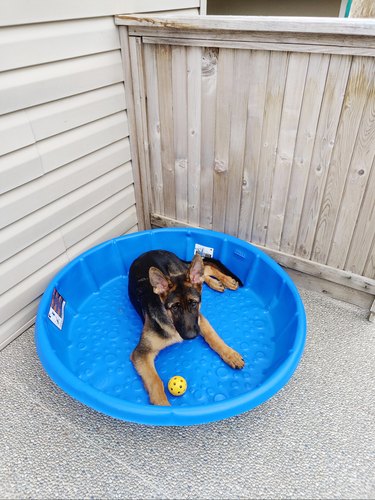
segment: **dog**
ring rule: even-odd
[[[244,368],[244,361],[241,355],[225,343],[219,336],[204,316],[200,313],[202,288],[204,282],[213,289],[222,292],[226,288],[235,290],[242,285],[241,281],[216,259],[203,258],[197,253],[191,262],[181,260],[173,253],[163,250],[155,250],[144,253],[133,262],[129,270],[128,292],[131,302],[143,321],[143,330],[138,344],[131,355],[131,361],[142,380],[152,405],[170,406],[161,380],[155,368],[154,360],[160,351],[166,347],[201,335],[213,350],[232,368],[239,369]]]

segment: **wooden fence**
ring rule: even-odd
[[[144,226],[194,225],[225,232],[247,240],[263,248],[291,272],[294,278],[305,285],[366,308],[374,317],[375,272],[375,20],[259,18],[209,18],[116,18],[120,25],[125,76],[128,82],[132,148],[137,157],[136,168],[138,207],[142,207]]]

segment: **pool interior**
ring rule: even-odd
[[[225,262],[244,281],[244,286],[236,291],[215,292],[204,285],[202,301],[202,312],[225,341],[243,355],[246,364],[243,370],[234,370],[226,365],[209,347],[201,337],[169,347],[160,353],[156,360],[156,368],[165,385],[172,376],[181,374],[187,381],[188,389],[182,397],[168,396],[173,406],[190,406],[205,405],[233,398],[253,390],[264,382],[289,355],[295,338],[297,317],[295,298],[284,280],[267,262],[244,247],[229,247],[220,241],[206,242],[215,244],[216,257]],[[48,328],[51,332],[50,341],[59,359],[77,378],[104,393],[119,399],[143,405],[148,403],[148,396],[129,359],[130,353],[137,344],[143,324],[128,299],[127,286],[127,271],[129,263],[143,251],[130,241],[123,249],[121,240],[116,243],[111,243],[75,262],[70,271],[62,276],[56,286],[67,302],[63,331],[56,335],[56,327],[48,323]],[[192,245],[184,245],[179,249],[174,238],[173,249],[181,258],[190,259],[193,254]],[[168,248],[168,239],[164,239],[162,248]],[[125,260],[123,250],[127,251]]]

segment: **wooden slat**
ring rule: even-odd
[[[161,15],[150,18],[135,15],[129,16],[120,16],[116,16],[116,23],[120,25],[135,26],[141,27],[164,28],[189,31],[198,30],[214,30],[222,32],[233,31],[250,31],[304,33],[329,34],[350,34],[358,36],[375,35],[375,20],[365,19],[348,19],[315,17],[292,17],[284,16],[280,17],[272,16],[195,16],[166,18]]]
[[[297,136],[287,201],[285,212],[280,250],[294,255],[297,240],[301,213],[302,213],[306,189],[315,140],[315,135],[319,117],[325,87],[326,77],[330,61],[329,55],[310,55],[309,60],[309,64],[306,77],[304,93]]]
[[[223,231],[225,222],[227,184],[228,180],[229,158],[229,151],[231,127],[230,115],[231,113],[231,101],[234,76],[234,51],[226,49],[221,49],[218,58],[217,81],[216,125],[215,138],[214,184],[213,213],[213,229]]]
[[[309,58],[308,56],[296,53],[291,53],[289,61],[288,70],[285,87],[285,92],[282,112],[273,184],[273,190],[271,202],[269,220],[266,241],[266,247],[279,250],[284,222],[286,205],[288,200],[289,186],[293,163],[304,91],[305,87],[305,82]]]
[[[172,55],[170,46],[157,46],[156,51],[156,60],[158,83],[159,106],[161,141],[161,149],[164,207],[165,215],[174,217],[176,213],[175,184],[175,163],[173,146],[174,144],[173,119],[172,98],[172,75],[171,71],[172,67]]]
[[[201,151],[201,182],[200,213],[200,223],[203,227],[212,228],[213,214],[213,184],[215,153],[215,132],[216,118],[215,113],[216,109],[217,89],[217,69],[218,49],[202,49],[202,83],[201,94],[202,98],[201,109],[201,143],[200,147]]]
[[[155,77],[157,73],[156,62],[156,57],[154,48],[149,46],[144,46],[145,79],[147,98],[148,128],[148,136],[150,159],[150,170],[149,181],[152,187],[149,194],[150,198],[149,201],[153,208],[164,214],[163,181],[161,151],[160,124],[159,108],[158,83]]]
[[[144,69],[144,63],[140,38],[131,38],[129,43],[131,66],[131,77],[133,81],[132,85],[134,98],[136,119],[139,124],[139,133],[137,133],[138,149],[140,172],[141,174],[139,180],[141,182],[142,198],[142,204],[144,211],[143,215],[145,227],[149,227],[149,192],[151,188],[149,176],[149,159],[147,123],[146,96]],[[129,81],[125,83],[128,85]]]
[[[375,321],[375,298],[372,304],[371,303],[370,311],[368,319],[369,321],[374,323]]]
[[[147,134],[140,111],[140,102],[139,89],[140,85],[138,71],[138,52],[133,48],[133,62],[132,60],[129,39],[126,27],[120,28],[121,54],[123,67],[126,99],[128,104],[127,112],[129,119],[130,142],[132,153],[132,161],[135,186],[135,193],[137,210],[139,225],[142,230],[149,227],[149,203],[150,195],[148,189],[148,179],[146,159],[145,156],[147,147],[144,143],[144,138]]]
[[[288,55],[285,53],[271,53],[270,58],[267,85],[264,117],[262,135],[262,145],[260,153],[256,192],[256,201],[254,215],[252,234],[252,240],[256,243],[264,245],[266,241],[273,179],[278,143],[278,138],[288,63]]]
[[[239,236],[247,240],[251,239],[255,207],[256,195],[256,189],[260,157],[262,145],[262,135],[267,84],[269,64],[269,53],[264,51],[260,52],[256,51],[251,53],[250,65],[251,71],[251,77],[249,85],[248,117],[247,130],[247,135],[245,147],[244,167],[239,220]]]
[[[202,31],[188,31],[176,29],[148,27],[135,27],[129,26],[129,32],[131,36],[142,36],[143,39],[148,39],[150,43],[156,43],[155,39],[175,39],[177,44],[190,42],[195,45],[195,40],[202,40],[203,46],[207,44],[209,39],[215,45],[221,42],[226,46],[226,44],[241,44],[236,48],[240,48],[244,42],[254,44],[255,48],[259,44],[271,44],[268,46],[274,50],[278,50],[278,44],[287,45],[291,49],[298,51],[300,46],[304,47],[305,51],[321,50],[323,46],[328,52],[332,50],[337,51],[341,48],[343,54],[345,54],[348,47],[354,54],[361,51],[373,51],[375,44],[374,36],[358,36],[347,34],[312,34],[305,31],[299,32],[295,32],[245,31],[216,31],[212,30]],[[267,50],[265,45],[264,50]]]
[[[235,76],[233,83],[230,121],[231,125],[229,152],[229,160],[228,179],[225,221],[224,231],[228,233],[237,234],[238,232],[241,198],[239,194],[242,190],[245,147],[247,132],[248,106],[249,96],[249,86],[252,69],[250,63],[251,55],[249,51],[235,51],[233,72]]]
[[[188,209],[188,220],[190,223],[199,224],[200,214],[200,192],[201,188],[200,184],[201,168],[200,148],[201,136],[201,48],[191,47],[187,49],[187,102],[188,106],[187,111],[187,126],[188,137],[187,139],[188,153],[189,180],[187,193]]]
[[[180,220],[188,221],[188,170],[190,170],[190,165],[188,165],[188,98],[188,82],[187,51],[185,47],[172,47],[172,71],[173,119],[174,133],[175,177],[176,207],[176,217]],[[155,211],[157,211],[157,206],[155,203]],[[157,213],[163,213],[161,210]]]
[[[351,63],[351,57],[332,56],[327,76],[323,100],[315,136],[314,148],[309,172],[309,176],[305,194],[303,210],[300,217],[299,231],[295,251],[296,255],[305,258],[310,257],[314,240],[315,230],[319,215],[321,203],[335,140]]]
[[[355,273],[368,275],[365,272],[366,261],[373,250],[373,241],[375,241],[375,160],[374,159],[369,176],[364,196],[358,217],[356,222],[353,236],[345,266],[345,268]],[[370,274],[371,278],[375,276]]]
[[[366,263],[363,274],[371,278],[375,278],[375,237],[373,237],[372,241],[372,245],[368,255]]]
[[[320,40],[313,43],[303,43],[272,41],[269,39],[263,41],[247,40],[224,40],[220,39],[214,40],[208,37],[207,39],[201,38],[190,38],[186,39],[174,37],[150,36],[142,36],[143,43],[148,44],[163,44],[179,46],[217,47],[230,49],[259,50],[266,50],[279,52],[283,52],[292,50],[297,53],[315,53],[344,55],[375,56],[375,47],[371,46],[359,47],[348,46],[337,43],[330,45],[323,45]],[[346,44],[346,39],[341,42]]]

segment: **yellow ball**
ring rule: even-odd
[[[180,396],[184,394],[187,388],[187,383],[185,379],[183,377],[179,376],[174,376],[169,380],[168,385],[168,389],[171,394],[175,396]]]

